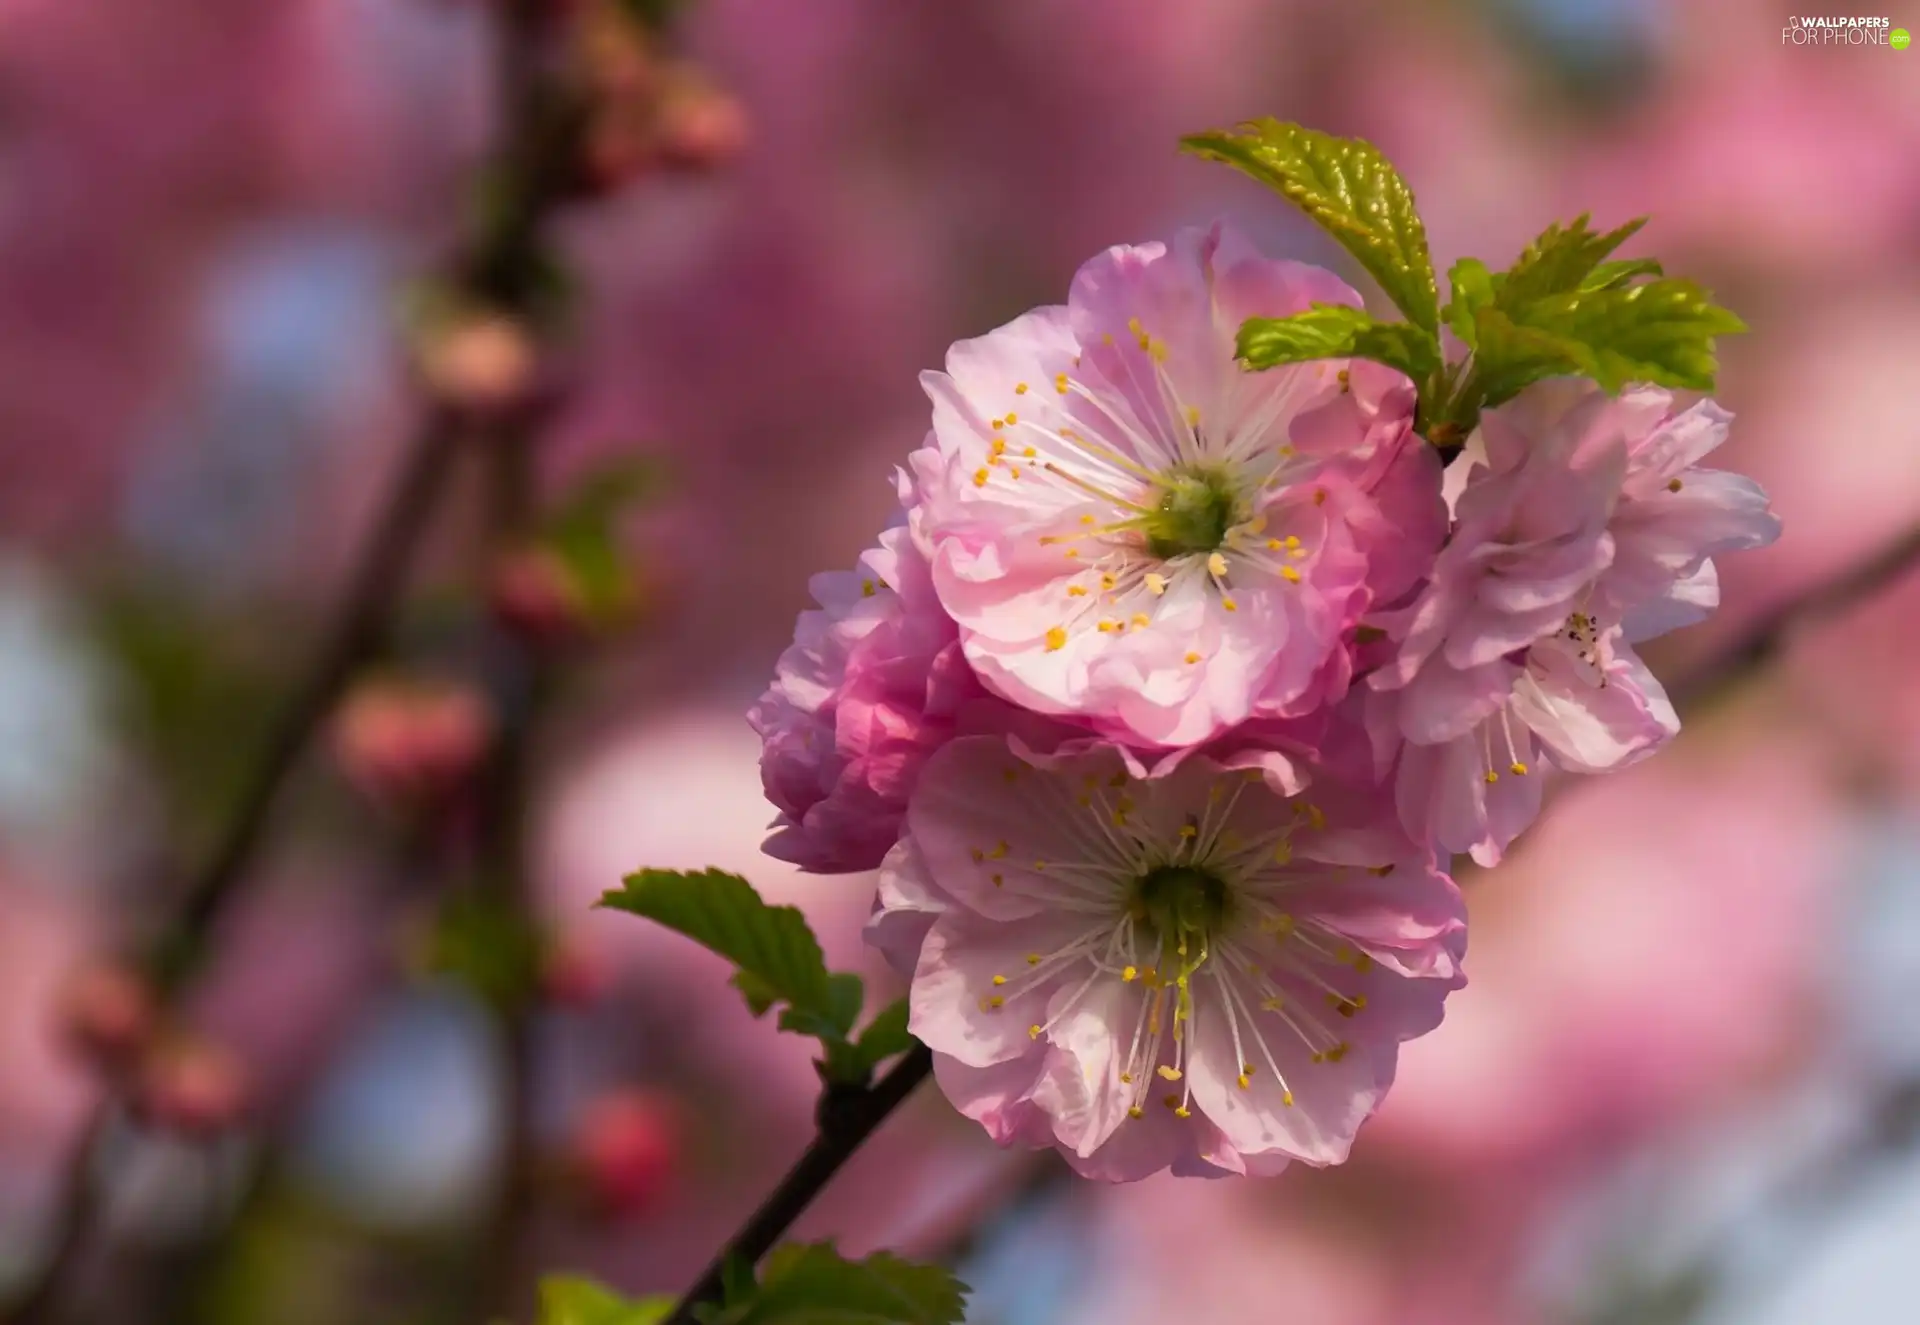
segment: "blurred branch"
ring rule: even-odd
[[[1916,525],[1872,554],[1781,603],[1754,623],[1734,644],[1673,687],[1672,698],[1678,708],[1699,704],[1774,660],[1799,630],[1846,610],[1896,581],[1902,574],[1920,564],[1920,525]]]
[[[184,888],[177,912],[145,958],[160,991],[175,995],[201,962],[206,939],[246,878],[266,838],[274,805],[294,769],[351,678],[378,650],[470,421],[464,410],[445,400],[433,402],[333,616],[240,796],[231,820],[202,869]],[[531,311],[547,278],[539,237],[549,214],[567,196],[577,164],[582,109],[557,79],[544,77],[540,40],[551,8],[535,0],[501,0],[501,71],[505,126],[490,172],[496,194],[452,267],[455,282],[470,297],[515,312]],[[49,1257],[38,1279],[1,1319],[11,1325],[40,1325],[53,1319],[96,1230],[104,1197],[97,1168],[101,1140],[124,1101],[124,1082],[109,1082],[66,1166],[54,1215]]]

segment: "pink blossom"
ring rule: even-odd
[[[903,528],[894,528],[861,557],[858,570],[815,575],[811,586],[819,608],[800,615],[794,643],[781,655],[774,683],[748,717],[765,742],[761,766],[766,795],[781,812],[765,850],[813,872],[838,873],[875,868],[897,838],[909,793],[924,759],[952,735],[958,710],[981,693],[959,648],[956,630],[932,591],[926,563]]]
[[[1745,478],[1696,468],[1692,463],[1723,440],[1729,415],[1707,400],[1675,415],[1668,392],[1642,387],[1612,399],[1590,383],[1550,382],[1483,416],[1455,508],[1456,528],[1416,603],[1387,620],[1399,654],[1372,676],[1368,716],[1383,764],[1399,754],[1397,798],[1407,828],[1490,866],[1539,811],[1538,758],[1581,774],[1604,771],[1643,757],[1678,732],[1678,720],[1661,687],[1629,644],[1705,616],[1719,598],[1711,555],[1773,541],[1779,529],[1758,486]]]
[[[1116,739],[1157,747],[1198,743],[1249,717],[1298,715],[1344,693],[1352,671],[1343,638],[1373,600],[1368,552],[1381,550],[1377,573],[1389,589],[1404,589],[1439,540],[1438,470],[1410,437],[1412,391],[1363,369],[1364,399],[1348,401],[1345,361],[1333,360],[1247,374],[1234,360],[1234,335],[1245,317],[1303,312],[1311,303],[1357,304],[1354,293],[1326,271],[1262,258],[1225,225],[1181,232],[1172,243],[1112,248],[1080,268],[1065,306],[1044,307],[950,351],[946,371],[922,377],[933,404],[933,437],[911,460],[917,486],[911,526],[932,561],[934,585],[982,682],[1012,702],[1042,713],[1081,717]],[[1395,544],[1389,537],[1394,512],[1421,512],[1427,516]]]
[[[912,977],[910,1028],[935,1052],[936,1076],[949,1099],[1001,1144],[1056,1145],[1083,1175],[1128,1181],[1165,1168],[1187,1175],[1269,1174],[1296,1158],[1315,1165],[1339,1163],[1392,1081],[1399,1043],[1437,1026],[1446,994],[1463,983],[1464,917],[1457,889],[1368,797],[1315,788],[1312,800],[1276,791],[1262,770],[1231,769],[1206,753],[1164,762],[1140,779],[1111,745],[1042,757],[1014,738],[957,739],[929,761],[909,811],[907,833],[885,861],[870,938]]]

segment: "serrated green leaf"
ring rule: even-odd
[[[1294,124],[1265,119],[1242,124],[1236,130],[1191,135],[1181,142],[1186,150],[1228,164],[1279,191],[1331,234],[1355,258],[1414,325],[1437,337],[1439,322],[1436,283],[1424,227],[1407,184],[1377,148],[1363,140],[1339,138]]]
[[[1606,391],[1617,392],[1630,382],[1648,382],[1670,387],[1705,391],[1712,390],[1718,365],[1714,345],[1715,337],[1745,331],[1745,324],[1731,312],[1715,304],[1706,290],[1688,279],[1664,278],[1649,283],[1562,294],[1533,302],[1511,313],[1515,325],[1541,337],[1551,337],[1576,361],[1578,371],[1597,380]]]
[[[659,1296],[629,1300],[582,1276],[547,1276],[541,1281],[539,1325],[655,1325],[667,1319],[675,1303],[674,1298]]]
[[[943,1267],[915,1264],[882,1251],[859,1261],[846,1261],[830,1243],[784,1245],[769,1257],[758,1286],[749,1299],[737,1305],[730,1300],[727,1318],[743,1325],[961,1325],[967,1288]]]
[[[740,967],[734,980],[758,1015],[777,1001],[824,1024],[834,1024],[844,1012],[844,990],[837,989],[825,966],[820,946],[801,912],[793,906],[768,906],[743,877],[718,870],[693,873],[647,869],[628,876],[622,889],[606,892],[598,905],[649,918],[701,943]]]
[[[1549,377],[1573,374],[1582,371],[1581,349],[1550,333],[1517,325],[1497,307],[1481,307],[1476,314],[1476,348],[1472,383],[1484,408],[1503,404],[1530,383]]]
[[[1498,292],[1498,301],[1503,310],[1513,313],[1534,300],[1578,290],[1594,268],[1647,223],[1643,216],[1597,236],[1587,229],[1589,214],[1583,214],[1565,226],[1555,223],[1539,234],[1507,272]]]
[[[782,1012],[779,1022],[779,1029],[829,1040],[844,1039],[857,1019],[864,1000],[864,987],[859,976],[846,973],[834,973],[828,976],[827,1002],[822,1009],[813,1010],[791,1007]]]
[[[1460,340],[1470,348],[1477,344],[1476,316],[1479,309],[1493,302],[1495,295],[1493,278],[1484,263],[1475,258],[1462,258],[1449,269],[1450,301],[1442,312],[1449,326]]]
[[[908,1029],[910,1007],[907,998],[901,998],[885,1006],[862,1031],[856,1042],[857,1048],[870,1066],[910,1050],[916,1042]]]
[[[1380,323],[1362,310],[1344,306],[1316,304],[1309,311],[1284,318],[1256,318],[1247,320],[1237,332],[1236,353],[1249,368],[1259,370],[1290,363],[1330,358],[1364,358],[1386,363],[1421,383],[1438,366],[1440,351],[1436,337],[1408,322]]]
[[[1581,288],[1589,290],[1609,289],[1624,285],[1641,276],[1659,277],[1664,274],[1660,261],[1650,258],[1602,262],[1595,267],[1581,283]]]

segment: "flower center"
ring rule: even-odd
[[[1223,545],[1229,530],[1245,517],[1237,486],[1227,466],[1187,464],[1171,470],[1156,481],[1157,501],[1141,521],[1151,555],[1164,560],[1187,554],[1212,552]]]
[[[1218,930],[1226,916],[1230,898],[1226,883],[1213,872],[1188,865],[1160,865],[1149,870],[1136,881],[1132,902],[1135,914],[1154,928],[1165,951],[1187,955],[1204,951],[1208,935]]]

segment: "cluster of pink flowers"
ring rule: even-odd
[[[925,374],[933,427],[898,479],[902,516],[851,574],[824,575],[753,721],[765,741],[763,781],[780,813],[768,850],[816,872],[881,869],[870,938],[911,980],[911,1022],[948,1097],[1001,1142],[1056,1146],[1086,1175],[1271,1173],[1291,1161],[1337,1164],[1392,1082],[1400,1043],[1438,1025],[1447,993],[1464,983],[1465,909],[1447,869],[1456,851],[1491,865],[1537,812],[1546,769],[1593,773],[1643,758],[1678,730],[1670,703],[1631,645],[1704,616],[1718,601],[1713,556],[1771,541],[1779,530],[1757,485],[1695,464],[1725,437],[1729,417],[1709,400],[1679,410],[1667,392],[1554,380],[1490,412],[1450,468],[1414,429],[1414,384],[1372,361],[1327,360],[1249,373],[1234,358],[1240,323],[1360,299],[1330,272],[1260,256],[1229,228],[1101,253],[1077,273],[1066,306],[1042,307],[949,352],[946,372]]]

